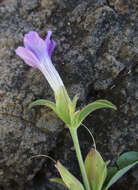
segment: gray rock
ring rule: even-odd
[[[40,36],[44,38],[48,29],[52,29],[53,33],[53,37],[56,42],[56,48],[52,57],[53,61],[63,80],[71,97],[78,93],[80,96],[78,103],[79,108],[97,99],[108,99],[118,106],[118,112],[110,110],[99,110],[88,117],[85,123],[93,133],[96,139],[97,147],[102,154],[105,160],[111,159],[113,165],[118,155],[126,151],[134,150],[138,151],[137,145],[138,141],[138,119],[137,88],[138,84],[137,49],[136,0],[130,1],[114,0],[88,0],[84,2],[73,0],[68,1],[64,0],[37,0],[27,1],[23,0],[17,1],[10,0],[0,1],[0,104],[0,190],[17,190],[21,189],[30,190],[62,190],[66,189],[59,185],[49,182],[48,179],[57,175],[57,171],[49,160],[43,158],[31,159],[32,155],[43,154],[49,155],[60,160],[76,176],[80,177],[80,173],[78,169],[77,161],[70,136],[64,125],[55,115],[51,110],[43,107],[37,107],[28,111],[28,105],[34,100],[41,98],[54,100],[53,93],[44,77],[38,70],[29,67],[20,59],[16,56],[14,51],[17,46],[23,44],[23,35],[31,30],[39,31]],[[138,188],[137,173],[137,168],[131,171],[127,176],[114,185],[115,189],[135,190]],[[84,157],[92,145],[91,140],[86,131],[81,127],[79,131],[79,135]]]

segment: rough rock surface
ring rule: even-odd
[[[126,1],[120,0],[87,0],[83,1],[79,0],[33,0],[29,1],[23,0],[1,0],[0,3],[0,190],[39,190],[65,190],[62,186],[49,182],[48,178],[56,176],[57,172],[51,162],[46,159],[31,159],[31,156],[38,154],[48,154],[52,156],[56,159],[60,159],[62,163],[78,176],[78,167],[71,139],[67,129],[65,129],[63,124],[50,110],[40,107],[28,111],[28,104],[34,100],[42,98],[53,100],[53,93],[43,75],[37,70],[26,65],[16,56],[14,51],[17,46],[22,43],[24,34],[31,30],[36,30],[44,38],[47,29],[52,29],[54,38],[56,42],[56,48],[52,58],[57,69],[62,77],[71,97],[77,93],[81,95],[77,106],[82,106],[97,99],[108,99],[118,106],[118,111],[104,110],[97,111],[88,117],[85,123],[93,133],[97,143],[97,147],[105,159],[112,159],[112,165],[118,155],[126,151],[134,150],[138,151],[138,70],[137,59],[136,16],[137,0],[131,0]],[[127,175],[114,185],[112,189],[125,190],[134,190],[138,189],[138,168],[134,168]],[[92,142],[87,133],[83,128],[79,128],[79,133],[82,150],[84,155],[86,155],[91,146]]]

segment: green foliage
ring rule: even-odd
[[[81,110],[76,113],[75,116],[76,117],[75,122],[76,127],[80,126],[80,125],[87,116],[94,111],[98,109],[105,108],[110,108],[115,110],[117,109],[115,105],[113,105],[110,101],[104,100],[98,100],[94,102],[90,104],[89,104],[86,106]]]
[[[55,103],[52,102],[44,99],[41,99],[37,100],[33,102],[29,105],[29,109],[36,106],[44,105],[50,108],[54,111],[56,112],[56,107]]]
[[[93,149],[91,149],[88,154],[85,160],[85,166],[88,179],[90,184],[91,190],[101,190],[103,184],[105,180],[107,173],[107,169],[106,164],[103,160],[101,156],[97,150]]]
[[[63,179],[58,178],[54,178],[53,181],[57,182],[65,186],[70,190],[78,190],[76,189],[80,190],[84,190],[84,189],[83,185],[79,182],[79,180],[70,173],[60,162],[57,162],[55,166],[58,170],[62,178]]]
[[[100,154],[95,149],[91,149],[86,158],[85,163],[84,163],[87,175],[91,190],[107,190],[121,177],[130,169],[138,163],[138,152],[129,152],[125,153],[118,158],[117,163],[119,169],[115,167],[113,167],[109,168],[107,173],[107,163],[104,162]],[[70,129],[76,128],[77,129],[83,121],[89,114],[98,109],[105,108],[111,108],[116,110],[116,106],[115,106],[110,102],[106,100],[98,100],[90,104],[89,104],[81,110],[75,112],[77,100],[77,96],[74,97],[72,101],[70,99],[67,93],[65,88],[63,86],[56,95],[56,104],[50,101],[42,99],[35,101],[29,105],[29,109],[35,106],[42,105],[48,106],[50,108],[63,120]],[[82,184],[63,166],[58,161],[56,165],[56,167],[60,173],[61,177],[62,178],[53,178],[52,181],[57,182],[63,185],[69,189],[70,190],[84,190],[84,188]],[[87,190],[90,188],[86,189]]]
[[[121,169],[129,165],[134,163],[134,162],[138,161],[138,152],[130,151],[131,152],[127,152],[123,154],[118,158],[117,163],[117,164],[119,167]]]
[[[99,152],[94,149],[91,149],[88,154],[85,160],[85,167],[89,183],[90,183],[91,190],[107,190],[121,177],[130,169],[137,164],[138,164],[138,152],[133,152],[133,151],[125,153],[120,156],[117,161],[117,164],[119,168],[118,170],[116,167],[112,167],[108,169],[108,173],[107,170],[107,163],[103,161],[103,160]],[[76,189],[80,190],[84,190],[84,188],[82,184],[63,166],[59,163],[61,162],[57,162],[56,167],[60,173],[60,174],[62,178],[54,178],[50,180],[53,181],[63,185],[69,189],[70,190],[76,190]]]
[[[119,168],[119,171],[118,169],[114,167],[115,168],[110,168],[108,171],[108,175],[105,185],[104,183],[104,187],[103,190],[108,190],[109,188],[110,187],[121,177],[130,169],[137,164],[138,164],[138,152],[131,152],[133,151],[125,153],[118,158],[117,163],[117,164]]]
[[[70,109],[71,101],[69,97],[65,88],[66,87],[63,87],[59,88],[59,89],[55,96],[56,102],[56,108],[57,112],[56,112],[59,117],[64,121],[67,126],[70,126],[71,124]]]
[[[71,117],[74,115],[75,111],[78,98],[77,94],[76,97],[75,95],[69,107],[70,109],[70,113]],[[74,119],[76,118],[71,118]]]
[[[51,178],[50,181],[58,183],[66,187],[67,187],[63,180],[60,178],[56,178],[58,177],[54,178]]]

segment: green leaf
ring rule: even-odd
[[[55,166],[58,170],[61,176],[64,183],[67,187],[69,190],[78,190],[76,189],[80,190],[84,190],[84,187],[83,186],[76,177],[73,176],[62,164],[58,161]]]
[[[96,190],[101,190],[103,184],[105,180],[107,173],[107,169],[106,165],[107,165],[103,160],[101,156],[97,150],[93,149],[91,149],[86,158],[85,163],[85,167],[88,178],[90,185],[91,189]]]
[[[52,102],[44,99],[41,99],[37,100],[33,102],[29,105],[29,109],[36,106],[44,105],[51,108],[53,111],[56,111],[56,107],[55,103]]]
[[[89,104],[80,111],[77,113],[77,121],[78,119],[77,124],[78,127],[86,117],[92,112],[98,109],[105,108],[111,108],[115,110],[117,109],[115,105],[114,105],[110,102],[106,100],[98,100],[94,102],[90,104]]]
[[[137,164],[138,164],[138,152],[131,151],[126,153],[125,153],[120,156],[117,161],[117,165],[119,166],[120,170],[117,170],[117,168],[113,168],[109,169],[108,174],[108,176],[103,190],[106,190],[112,185],[121,177],[130,169]]]
[[[138,161],[137,161],[132,164],[128,165],[128,166],[123,168],[115,173],[108,182],[106,186],[105,184],[105,187],[102,189],[105,190],[109,189],[109,187],[110,187],[121,177],[130,169],[137,164],[138,164]]]
[[[117,163],[120,169],[121,169],[129,165],[130,164],[132,164],[136,161],[138,161],[138,152],[131,151],[126,153],[125,153],[120,156],[117,161]]]
[[[107,177],[105,181],[105,184],[109,183],[108,182],[116,173],[118,171],[116,167],[110,167],[107,171]]]
[[[58,183],[66,187],[67,187],[63,180],[60,178],[56,178],[58,177],[54,178],[51,178],[50,181]]]

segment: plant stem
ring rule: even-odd
[[[76,128],[70,127],[70,129],[69,127],[70,131],[73,141],[75,148],[76,153],[80,168],[83,180],[86,190],[90,190],[90,186],[88,180],[86,172],[84,165],[84,163],[82,157],[79,143],[78,139],[77,130]]]

